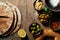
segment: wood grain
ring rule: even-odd
[[[32,22],[34,22],[34,17],[33,16],[35,15],[31,15],[35,12],[32,10],[34,10],[33,6],[33,2],[36,0],[0,0],[0,2],[6,2],[6,1],[11,3],[17,6],[21,13],[22,19],[21,28],[25,29],[25,31],[26,31],[29,38],[29,40],[34,40],[33,36],[31,35],[29,31],[29,27]],[[0,38],[0,40],[21,40],[21,39],[17,34],[16,32],[14,35],[4,38]]]
[[[60,38],[59,38],[60,36],[57,36],[58,35],[60,35],[54,32],[53,31],[49,32],[51,29],[47,29],[40,23],[37,17],[38,17],[37,11],[34,9],[33,4],[35,0],[0,0],[0,2],[6,2],[6,1],[11,3],[17,6],[21,13],[21,16],[22,16],[21,28],[25,30],[28,36],[29,40],[35,40],[30,32],[29,32],[29,27],[31,25],[31,23],[39,23],[44,31],[44,33],[42,34],[43,35],[37,38],[36,38],[36,40],[41,40],[42,37],[44,37],[46,35],[50,34],[50,35],[53,35],[54,34],[56,37],[57,40],[60,40]],[[14,35],[5,38],[0,38],[0,40],[21,40],[21,38],[17,35],[17,33],[15,33]],[[46,31],[48,31],[46,32]],[[52,33],[54,33],[52,34]],[[52,32],[52,33],[51,33]]]

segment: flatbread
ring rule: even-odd
[[[11,8],[13,16],[14,24],[13,22],[13,26],[10,27],[10,31],[9,29],[5,34],[0,37],[3,37],[8,36],[15,33],[16,32],[17,32],[20,27],[21,23],[21,15],[19,10],[16,6],[11,4],[12,3],[6,2],[8,3],[4,3],[7,5]],[[15,18],[16,19],[14,19],[14,18]],[[12,24],[11,23],[11,25],[12,25]]]
[[[17,13],[18,17],[18,21],[17,26],[13,32],[10,34],[13,34],[18,31],[21,26],[21,15],[19,10],[16,6],[12,6],[15,8],[15,12]]]
[[[10,7],[4,3],[0,2],[0,35],[1,35],[8,31],[11,26],[11,25],[13,21],[13,15],[12,11]]]
[[[4,35],[2,35],[2,37],[9,36],[11,32],[12,33],[16,27],[17,23],[18,19],[17,21],[17,16],[15,12],[13,7],[11,6],[14,6],[9,4],[11,3],[7,3],[5,4],[10,5],[8,6],[12,9],[14,16],[15,19],[13,20],[15,20],[13,25],[11,29],[10,28],[9,32]]]

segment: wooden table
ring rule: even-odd
[[[46,35],[46,34],[49,34],[50,33],[51,35],[54,35],[55,33],[51,29],[45,29],[44,26],[39,22],[39,20],[37,19],[37,15],[38,15],[37,12],[34,10],[33,4],[35,0],[0,0],[0,2],[6,2],[7,1],[15,5],[19,8],[20,11],[22,16],[21,28],[23,28],[26,31],[29,39],[29,40],[34,40],[33,36],[32,36],[32,34],[30,34],[30,32],[29,32],[29,27],[31,23],[35,23],[35,22],[40,24],[42,28],[44,28],[44,34],[41,37],[38,37],[37,39],[40,39],[40,38],[43,37],[44,34]],[[0,38],[0,40],[21,40],[21,38],[17,35],[17,33],[14,34],[14,35],[5,38]],[[51,34],[51,32],[49,32],[49,31],[52,31],[53,34]],[[60,36],[58,36],[58,40],[60,40],[59,38]],[[56,34],[56,35],[59,35],[59,34]],[[46,31],[48,32],[46,33]],[[48,31],[47,31],[48,30]]]
[[[33,14],[36,12],[34,12],[33,3],[35,0],[0,0],[0,2],[6,2],[6,1],[11,3],[17,6],[19,9],[21,13],[22,17],[22,21],[21,28],[25,29],[25,31],[26,31],[29,38],[29,40],[34,40],[32,36],[29,31],[29,25],[33,22],[35,22],[33,15],[34,16]],[[0,40],[21,40],[19,36],[18,36],[16,32],[15,34],[6,38],[0,38]]]

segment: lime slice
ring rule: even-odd
[[[18,32],[18,36],[22,37],[20,38],[25,38],[26,37],[26,33],[24,29],[20,29]]]

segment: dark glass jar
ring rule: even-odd
[[[27,34],[26,35],[24,38],[20,38],[23,40],[29,40]]]

